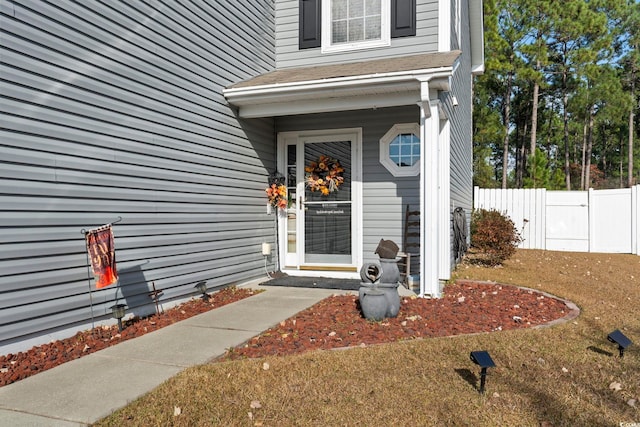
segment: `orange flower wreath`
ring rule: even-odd
[[[305,167],[306,177],[306,185],[310,188],[312,192],[319,191],[325,196],[332,192],[337,191],[344,182],[344,176],[343,178],[344,169],[337,160],[322,154],[317,161],[312,161],[309,165]]]

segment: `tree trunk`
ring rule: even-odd
[[[522,137],[518,138],[520,140],[519,145],[518,151],[519,155],[519,162],[517,165],[516,173],[517,181],[517,188],[523,188],[523,184],[524,172],[527,166],[527,150],[525,141],[528,127],[528,124],[525,122],[522,133]]]
[[[622,155],[620,156],[619,165],[619,188],[624,188],[623,171],[623,157]],[[620,142],[620,146],[619,149],[621,154],[622,153],[623,151],[623,142],[621,138]]]
[[[629,114],[628,137],[628,179],[627,186],[630,187],[633,185],[633,168],[634,164],[633,160],[634,148],[634,112],[636,107],[635,86],[635,67],[632,68],[631,85],[631,94],[633,102]]]
[[[587,135],[588,131],[587,130],[588,126],[586,120],[583,126],[583,138],[582,149],[581,172],[581,179],[580,188],[581,190],[585,190],[585,175],[586,155]]]
[[[628,169],[627,171],[628,175],[628,179],[627,186],[629,187],[633,186],[633,168],[634,164],[633,160],[634,160],[633,156],[634,150],[634,132],[633,134],[634,128],[634,112],[633,107],[629,114],[629,118],[628,149]]]
[[[571,190],[570,167],[570,160],[569,137],[568,114],[567,108],[568,100],[568,93],[565,87],[563,98],[563,123],[564,153],[564,168],[565,176],[566,190]],[[564,75],[562,80],[566,80],[566,70]]]
[[[534,156],[535,152],[537,139],[538,107],[539,89],[539,84],[536,78],[534,82],[532,101],[531,127],[530,142],[530,149],[529,154]],[[536,65],[536,70],[539,70],[540,66],[540,61],[538,58]]]
[[[589,123],[587,135],[587,144],[585,158],[585,171],[584,175],[585,179],[585,185],[583,188],[584,191],[590,187],[590,171],[591,159],[593,143],[593,131],[595,111],[595,107],[591,106],[589,113]]]
[[[504,134],[503,147],[504,151],[503,156],[502,187],[503,189],[507,189],[507,181],[509,146],[509,135],[510,113],[511,94],[512,78],[512,73],[509,71],[507,79],[507,86],[505,91],[504,110]]]

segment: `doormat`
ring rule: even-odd
[[[286,276],[281,276],[259,284],[261,285],[270,286],[299,287],[325,289],[352,290],[358,290],[361,285],[361,281],[356,279],[341,279],[322,277],[308,277]]]

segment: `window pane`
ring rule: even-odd
[[[418,162],[420,158],[420,147],[419,138],[414,134],[398,134],[389,145],[389,158],[397,165],[401,167],[406,166],[412,166]]]
[[[380,0],[366,0],[365,13],[365,14],[369,16],[373,15],[380,14],[381,9],[381,5]]]
[[[347,19],[347,0],[332,0],[332,20]]]
[[[364,13],[364,0],[350,0],[349,3],[349,18],[354,18],[363,17]]]
[[[328,195],[324,195],[319,191],[313,191],[309,186],[305,186],[304,198],[308,202],[351,201],[351,141],[340,141],[327,143],[322,142],[305,144],[304,157],[305,155],[305,165],[309,165],[313,162],[317,161],[322,154],[338,161],[339,165],[344,169],[343,174],[343,182],[337,191],[330,192]]]
[[[335,204],[327,203],[323,205],[313,205],[308,207],[305,213],[305,250],[306,254],[351,254],[351,206],[348,204]]]
[[[378,16],[368,17],[366,19],[366,34],[365,38],[368,40],[377,39],[381,39],[381,18],[379,14]]]
[[[382,38],[381,23],[381,0],[332,0],[331,5],[331,29],[332,33],[330,38],[332,44],[362,42],[362,41],[379,40]]]
[[[287,187],[291,187],[295,188],[297,180],[296,173],[296,145],[287,145]]]
[[[364,39],[364,21],[361,17],[356,19],[349,19],[349,35],[348,40],[351,42],[356,41],[360,41]]]
[[[332,22],[332,44],[338,43],[342,43],[347,42],[347,22],[345,21]]]
[[[293,205],[287,209],[287,222],[286,226],[287,240],[287,253],[295,253],[297,249],[296,247],[297,241],[296,232],[297,234],[296,217],[297,219],[296,213],[295,202]],[[296,200],[296,194],[290,192],[289,195],[291,199],[289,200]]]

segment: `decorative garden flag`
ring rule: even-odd
[[[93,272],[96,279],[96,288],[100,289],[117,282],[118,278],[116,266],[114,241],[112,227],[110,224],[99,228],[86,232],[86,240],[87,248]]]

